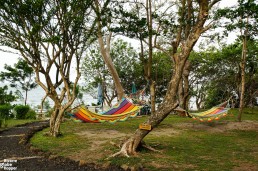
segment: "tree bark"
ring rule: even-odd
[[[155,88],[156,84],[155,81],[152,80],[152,65],[153,51],[152,34],[153,30],[152,25],[153,25],[152,14],[152,1],[150,0],[146,0],[146,9],[148,29],[148,35],[149,33],[148,41],[148,45],[149,49],[148,54],[148,65],[147,78],[150,83],[150,87],[151,103],[151,114],[154,114],[156,109],[155,108],[156,104],[155,97]]]
[[[156,109],[155,108],[155,88],[156,84],[155,81],[151,81],[150,89],[151,101],[151,114],[154,114]]]
[[[245,87],[245,74],[246,58],[246,52],[247,50],[246,43],[247,45],[246,34],[243,40],[242,58],[240,65],[241,71],[241,84],[240,99],[239,112],[238,117],[237,117],[239,122],[243,121],[242,120],[242,116],[244,104]]]
[[[179,84],[179,106],[184,109],[186,110],[188,109],[188,105],[187,101],[188,103],[189,89],[189,79],[190,67],[190,63],[188,59],[185,64],[184,69],[182,75],[182,77]]]
[[[239,112],[238,117],[237,117],[239,122],[241,122],[242,118],[242,114],[244,105],[245,86],[245,74],[246,62],[247,46],[247,38],[248,26],[247,28],[248,22],[248,18],[247,16],[246,26],[246,30],[244,31],[243,40],[242,54],[240,66],[241,72],[241,84],[240,99]]]
[[[60,131],[60,126],[62,119],[64,115],[65,110],[60,106],[58,107],[56,107],[51,116],[50,121],[50,132],[49,130],[50,135],[56,137],[60,135],[61,134]]]

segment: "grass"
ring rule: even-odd
[[[9,128],[19,125],[32,122],[35,122],[35,120],[26,119],[26,120],[11,119],[7,119],[9,120],[5,120],[5,124],[6,124],[5,126],[3,122],[2,127],[0,127],[0,130],[8,129]]]
[[[124,157],[106,158],[120,149],[110,144],[110,142],[120,143],[125,137],[129,137],[136,129],[138,125],[146,120],[146,117],[133,118],[125,122],[121,122],[113,124],[104,123],[102,124],[77,123],[70,121],[62,122],[61,129],[64,135],[58,138],[45,137],[44,133],[48,131],[48,128],[36,134],[30,141],[33,145],[46,151],[50,151],[55,154],[71,158],[75,160],[84,160],[88,162],[93,162],[102,164],[107,162],[118,165],[139,166],[143,166],[150,170],[158,171],[163,170],[213,170],[215,171],[240,169],[241,170],[258,170],[258,142],[258,137],[257,130],[248,130],[226,129],[220,132],[219,128],[227,126],[231,123],[235,123],[237,113],[236,109],[230,111],[231,114],[227,117],[222,119],[214,124],[201,123],[188,118],[181,118],[173,115],[166,118],[157,129],[153,130],[152,133],[145,137],[144,140],[147,144],[161,151],[161,153],[153,152],[147,150],[143,150],[135,156],[128,158]],[[247,120],[258,121],[258,110],[245,109],[243,115],[243,120]]]

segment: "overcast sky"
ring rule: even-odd
[[[19,55],[0,51],[0,60],[1,58],[0,65],[0,71],[3,71],[4,67],[5,64],[12,65],[17,62],[17,58],[18,60]],[[223,0],[220,2],[220,6],[223,7],[228,7],[232,6],[237,3],[237,0]],[[236,37],[236,35],[232,33],[230,36],[229,34],[228,41],[226,42],[230,43],[234,42],[233,41]],[[0,46],[1,49],[8,49],[6,48]]]

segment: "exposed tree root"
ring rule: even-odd
[[[120,151],[108,157],[108,159],[112,157],[120,156],[124,156],[129,158],[130,157],[127,152],[128,151],[124,150],[121,149]]]
[[[161,151],[157,150],[154,148],[145,144],[144,144],[141,146],[149,150],[154,152],[158,152],[161,153]]]
[[[130,157],[129,154],[136,154],[135,150],[133,150],[133,141],[129,139],[124,143],[123,144],[121,148],[120,146],[121,150],[120,151],[108,157],[108,159],[112,157],[120,156],[129,157]]]
[[[121,148],[121,145],[119,145],[116,143],[112,141],[110,141],[110,144],[118,148]]]
[[[135,149],[134,151],[133,145],[134,145],[132,141],[128,140],[128,141],[124,143],[122,147],[119,147],[119,145],[118,145],[113,142],[111,142],[111,144],[117,147],[121,148],[122,149],[118,152],[108,157],[107,159],[114,157],[120,156],[129,157],[131,156],[129,155],[136,155],[137,153]],[[145,142],[141,142],[137,148],[138,149],[140,149],[144,148],[154,152],[159,152],[159,153],[162,151],[157,150],[150,146],[146,145],[146,143]]]

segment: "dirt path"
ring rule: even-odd
[[[48,123],[46,122],[37,122],[33,123],[27,124],[15,127],[4,131],[0,131],[0,170],[15,170],[38,171],[56,171],[89,170],[93,171],[94,170],[121,170],[123,169],[113,166],[103,167],[92,164],[83,165],[82,163],[76,162],[72,160],[61,157],[53,156],[54,155],[44,153],[38,150],[33,149],[27,142],[34,132],[41,130],[46,127],[47,127]]]

